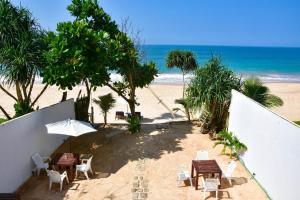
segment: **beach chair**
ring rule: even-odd
[[[237,166],[236,162],[235,161],[231,161],[229,165],[227,166],[227,170],[221,174],[223,175],[222,176],[228,180],[230,184],[231,186],[232,184],[231,180],[233,179],[232,175],[234,171]]]
[[[177,168],[177,186],[179,186],[180,182],[182,182],[188,180],[190,181],[190,185],[192,186],[192,182],[191,175],[190,171],[188,171],[185,165],[179,165]]]
[[[203,192],[204,199],[206,199],[206,192],[215,192],[216,194],[216,199],[218,199],[218,191],[219,179],[209,178],[211,179],[205,179],[202,177],[201,176],[202,180]]]
[[[115,120],[124,119],[125,119],[125,115],[123,111],[116,111],[115,116]]]
[[[32,155],[32,159],[35,165],[34,171],[36,171],[38,176],[39,176],[41,168],[42,169],[43,169],[47,170],[49,167],[49,165],[47,161],[46,163],[47,159],[49,161],[51,160],[50,157],[46,156],[47,157],[43,157],[38,153],[34,153],[36,154]]]
[[[209,159],[208,152],[209,151],[204,150],[201,150],[197,151],[195,160],[208,160]]]
[[[49,189],[50,191],[52,187],[52,183],[59,183],[60,185],[60,192],[62,191],[63,183],[63,182],[65,178],[67,182],[69,185],[69,180],[67,174],[67,172],[65,171],[61,174],[57,171],[51,170],[47,170],[47,173],[49,177]]]
[[[86,160],[82,160],[80,165],[76,165],[75,179],[77,178],[78,172],[80,172],[84,173],[85,177],[89,180],[88,173],[89,172],[93,174],[92,168],[91,167],[91,163],[93,156],[90,157],[90,158]],[[87,163],[84,163],[85,162]]]

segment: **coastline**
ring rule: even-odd
[[[292,122],[293,121],[300,120],[300,83],[294,83],[280,82],[272,83],[265,83],[270,89],[272,93],[282,98],[285,104],[281,107],[271,109]],[[171,119],[171,115],[168,111],[151,92],[149,89],[146,88],[137,90],[137,101],[142,104],[136,110],[142,112],[143,117],[149,122],[156,120],[164,120]],[[180,105],[174,103],[175,99],[178,99],[182,97],[182,82],[178,82],[177,84],[171,83],[154,83],[150,85],[151,90],[171,109],[180,107]],[[41,97],[37,104],[41,108],[57,103],[61,100],[62,96],[63,90],[59,90],[57,86],[50,86]],[[4,107],[8,112],[12,116],[14,112],[13,107],[14,101],[0,90],[0,105]],[[108,113],[108,122],[116,122],[114,118],[115,111],[122,111],[126,112],[128,108],[124,105],[115,104],[117,105]],[[112,93],[115,98],[119,98],[114,92],[107,87],[99,87],[96,91],[92,93],[92,98],[96,98],[101,95]],[[80,89],[85,93],[85,86],[77,86],[72,90],[68,92],[68,98],[76,98]],[[95,122],[103,122],[103,117],[97,105],[93,104],[95,116]],[[43,84],[36,83],[33,92],[33,98],[37,95],[42,88]],[[176,118],[181,119],[185,119],[183,112],[180,111],[176,113]],[[10,92],[15,93],[14,87],[8,88]],[[0,111],[0,117],[4,116]]]

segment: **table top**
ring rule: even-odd
[[[79,155],[75,153],[56,153],[54,157],[51,162],[52,165],[67,166],[71,166],[77,164],[79,159]]]
[[[193,159],[192,164],[195,169],[197,173],[222,173],[222,171],[218,164],[217,164],[216,160],[194,160]]]

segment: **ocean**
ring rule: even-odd
[[[154,83],[181,83],[182,77],[178,68],[169,69],[167,68],[165,62],[168,52],[172,50],[185,50],[192,51],[196,56],[200,67],[213,55],[221,56],[222,63],[242,77],[245,77],[253,75],[258,77],[265,82],[300,82],[300,48],[274,47],[248,47],[226,46],[206,46],[184,45],[143,45],[142,48],[145,54],[144,59],[148,61],[154,61],[159,71],[159,74]]]

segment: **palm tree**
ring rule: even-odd
[[[246,145],[240,142],[236,136],[234,136],[232,132],[228,132],[224,130],[220,132],[219,131],[218,136],[222,139],[216,142],[215,141],[214,147],[218,145],[223,145],[222,154],[225,154],[228,147],[230,150],[230,157],[231,159],[234,154],[234,156],[238,156],[238,153],[242,150],[247,150],[247,149]]]
[[[219,132],[225,128],[226,124],[231,97],[231,90],[234,89],[240,92],[242,83],[240,78],[235,75],[234,72],[222,65],[220,59],[217,57],[212,57],[203,67],[196,70],[195,75],[192,79],[187,90],[187,101],[189,106],[195,111],[200,111],[202,114],[203,124],[205,124],[205,131],[214,134],[214,132]]]
[[[195,70],[198,67],[197,62],[193,53],[189,51],[184,51],[176,50],[168,53],[167,57],[166,62],[167,67],[170,68],[176,67],[180,69],[182,73],[183,79],[183,98],[184,100],[185,86],[185,75],[190,72]]]
[[[250,77],[244,81],[243,88],[243,94],[254,100],[263,105],[270,108],[271,107],[275,107],[282,106],[283,104],[283,102],[281,98],[277,96],[270,94],[270,91],[268,87],[263,85],[261,81],[258,78],[254,77]]]
[[[116,102],[115,97],[114,99],[111,93],[101,96],[99,96],[98,99],[93,99],[94,103],[96,103],[100,108],[101,109],[104,116],[104,126],[108,125],[107,124],[107,114],[110,109],[114,107]]]
[[[0,84],[0,89],[2,90],[15,101],[15,108],[19,109],[16,115],[23,114],[32,110],[33,107],[37,101],[44,92],[48,85],[45,86],[36,98],[32,100],[31,97],[36,76],[40,75],[43,66],[47,64],[43,54],[48,48],[45,31],[41,30],[39,25],[28,10],[22,7],[15,7],[8,1],[2,0],[4,1],[0,1],[0,78],[2,79],[2,83],[10,86],[14,85],[16,89],[16,96],[6,90],[4,86]],[[6,112],[3,107],[0,106],[0,108],[9,120],[11,117]]]

